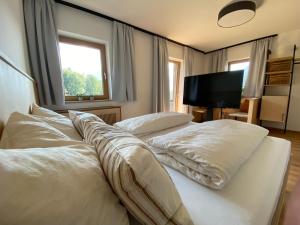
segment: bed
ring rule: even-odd
[[[226,224],[244,225],[261,224],[277,224],[281,213],[284,193],[284,188],[286,183],[290,157],[290,145],[287,141],[277,138],[267,136],[253,156],[247,161],[224,189],[220,190],[213,190],[196,183],[179,172],[167,166],[166,167],[176,186],[194,222],[198,225],[206,225],[213,224],[217,225]],[[146,141],[151,138],[193,125],[193,121],[191,123],[181,126],[142,136],[141,138]],[[259,175],[256,171],[260,171]]]
[[[278,224],[284,200],[284,190],[286,184],[290,153],[290,148],[288,142],[272,137],[267,137],[253,156],[241,169],[238,174],[234,176],[230,184],[221,190],[212,190],[198,184],[173,169],[166,167],[185,205],[193,220],[195,225],[215,224],[256,225]],[[0,133],[11,113],[16,111],[27,114],[30,110],[30,105],[36,102],[35,87],[35,83],[33,79],[25,73],[21,71],[6,57],[1,52],[0,57],[0,102],[1,106],[0,111]],[[150,137],[157,136],[175,129],[180,129],[178,127],[154,133],[141,137],[145,140]],[[263,172],[257,174],[257,167]],[[134,220],[130,224],[138,224]]]

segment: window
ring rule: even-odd
[[[170,107],[170,111],[176,111],[178,107],[178,97],[177,99],[178,94],[178,90],[180,71],[180,62],[172,60],[170,60],[168,65],[169,67],[169,93]]]
[[[243,87],[244,89],[245,85],[248,75],[250,60],[248,59],[243,59],[245,60],[240,60],[229,62],[229,70],[232,71],[240,70],[244,70],[243,83]]]
[[[66,101],[89,100],[91,96],[96,100],[101,100],[108,99],[108,88],[106,64],[106,56],[105,45],[71,38],[65,37],[60,37],[59,42],[61,61],[64,83]]]

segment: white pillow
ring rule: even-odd
[[[34,104],[32,106],[32,115],[33,115],[43,121],[57,129],[72,139],[77,140],[82,140],[81,136],[80,135],[75,128],[71,120],[65,116],[59,114],[55,112],[45,108],[37,106],[38,105]]]
[[[34,103],[32,105],[32,114],[45,117],[54,117],[58,118],[59,117],[63,118],[66,117],[53,111],[49,109],[45,108],[39,106]]]
[[[44,147],[56,147],[70,145],[82,145],[82,141],[77,141],[72,139],[57,129],[42,121],[38,118],[34,116],[16,112],[12,113],[4,129],[4,135],[0,142],[0,148],[6,148],[4,149],[15,148],[30,148],[37,147],[35,148]]]
[[[112,191],[100,166],[95,151],[90,151],[80,152],[75,149],[66,147],[40,149],[39,148],[22,150],[0,150],[0,225],[7,225],[19,224],[26,225],[52,225],[56,224],[67,225],[97,225],[101,224],[110,225],[129,225],[128,218],[125,208],[120,204],[118,199]]]
[[[87,119],[80,119],[81,127],[83,130],[85,140],[95,146],[104,172],[113,189],[128,210],[143,224],[170,225],[168,224],[187,225],[192,225],[193,223],[170,177],[164,167],[161,165],[145,143],[133,135],[122,130],[98,121],[90,121]]]
[[[114,126],[121,128],[133,134],[138,135],[142,135],[155,132],[174,127],[185,124],[189,122],[193,119],[193,116],[189,114],[173,112],[162,112],[164,113],[160,113],[148,114],[143,116],[132,118],[115,123]]]
[[[83,130],[81,126],[80,120],[84,119],[87,120],[92,121],[96,121],[105,123],[104,121],[94,114],[82,112],[79,111],[69,110],[69,117],[75,127],[82,137],[82,138],[84,137],[83,132]]]

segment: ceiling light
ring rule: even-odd
[[[218,16],[218,25],[221,27],[225,28],[229,28],[239,26],[248,22],[254,18],[256,11],[256,3],[250,0],[243,0],[241,1],[235,1],[230,3],[221,9]]]

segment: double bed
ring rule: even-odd
[[[220,190],[211,189],[199,184],[177,171],[167,166],[165,166],[176,187],[183,202],[195,225],[223,225],[227,224],[242,225],[274,225],[278,223],[282,208],[284,197],[284,191],[286,183],[291,149],[289,142],[285,140],[267,136],[252,155],[241,167],[226,186]],[[34,80],[29,76],[21,71],[6,57],[0,53],[0,102],[1,106],[0,111],[0,134],[3,127],[6,123],[11,113],[17,111],[23,113],[29,113],[31,104],[36,102],[35,87]],[[191,122],[183,126],[179,126],[147,134],[140,137],[144,141],[172,132],[179,129],[193,125]],[[137,224],[136,220],[132,219],[131,224]]]
[[[240,225],[277,224],[281,213],[285,187],[287,179],[287,172],[289,167],[290,153],[290,142],[278,138],[267,136],[259,147],[240,169],[238,172],[222,190],[213,190],[203,186],[190,179],[181,173],[167,166],[166,167],[178,190],[184,203],[186,206],[195,224],[204,225],[208,225],[212,224],[216,225],[231,224]],[[177,129],[181,129],[194,123],[189,124],[145,135],[141,137],[144,141],[172,132]]]

